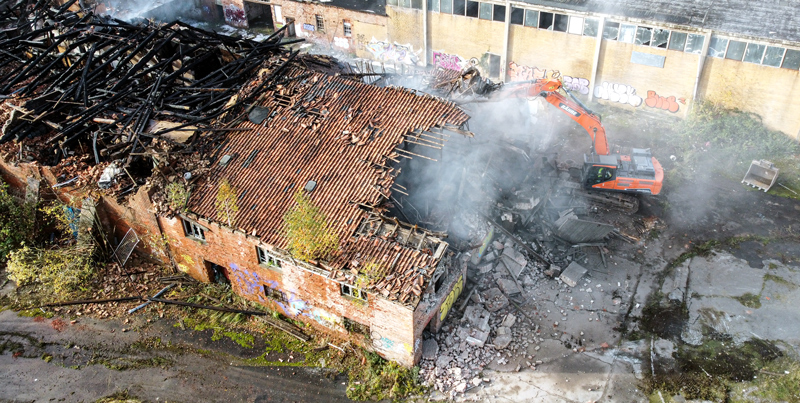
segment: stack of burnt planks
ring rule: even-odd
[[[190,146],[164,134],[196,131],[213,133],[225,129],[213,128],[210,124],[218,125],[222,116],[233,108],[240,108],[251,99],[231,99],[265,64],[284,65],[296,55],[284,47],[282,30],[261,42],[221,35],[195,28],[180,21],[159,25],[144,21],[134,24],[79,9],[75,0],[59,5],[47,0],[0,0],[0,97],[13,106],[15,112],[2,127],[0,142],[38,137],[42,145],[49,148],[47,164],[54,165],[76,150],[83,150],[93,155],[94,162],[121,161],[125,167],[143,156],[142,152],[153,139],[159,138],[185,148]]]

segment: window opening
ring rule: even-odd
[[[728,46],[725,56],[726,59],[735,60],[741,61],[743,57],[746,47],[746,43],[744,42],[730,40]]]
[[[686,33],[672,31],[669,43],[668,49],[672,50],[683,51],[685,47],[686,43],[687,35]]]
[[[480,3],[480,19],[491,20],[492,18],[492,13],[493,5],[488,3]]]
[[[521,8],[517,8],[512,6],[511,10],[510,21],[511,24],[519,25],[523,25],[524,24],[525,10]]]
[[[651,44],[652,34],[652,29],[647,27],[638,27],[636,32],[635,43],[637,45],[649,46]]]
[[[660,29],[654,29],[653,32],[651,46],[666,49],[667,47],[668,41],[670,34],[670,30]]]
[[[467,0],[467,5],[466,16],[469,17],[478,18],[479,16],[479,7],[480,3],[475,1],[471,1]]]
[[[398,0],[387,0],[387,4],[393,6],[398,6]]]
[[[427,4],[428,4],[428,10],[431,11],[435,12],[439,12],[439,1],[437,0],[429,0]]]
[[[687,44],[684,52],[695,54],[701,54],[703,47],[705,38],[703,35],[695,34],[689,34]]]
[[[598,32],[599,28],[599,20],[596,19],[586,18],[584,24],[583,31],[583,35],[591,37],[597,37]]]
[[[568,33],[572,34],[581,35],[583,34],[584,24],[584,18],[580,17],[570,17],[569,22]]]
[[[453,0],[440,0],[440,12],[443,13],[452,14],[453,8]]]
[[[341,293],[342,295],[361,300],[366,301],[368,300],[368,296],[364,291],[359,288],[349,285],[345,284],[341,284]]]
[[[554,19],[553,30],[559,32],[567,32],[569,20],[569,16],[560,14],[555,14]]]
[[[506,7],[503,5],[495,5],[497,4],[493,5],[493,21],[503,22],[505,21],[505,17]]]
[[[466,0],[453,0],[453,13],[454,15],[458,15],[465,16]]]
[[[763,59],[762,64],[774,67],[780,67],[783,59],[784,54],[786,50],[785,48],[768,46]]]
[[[182,219],[185,232],[185,236],[192,238],[205,241],[206,240],[204,230],[204,228],[197,223],[186,219]]]
[[[316,27],[317,31],[322,32],[324,32],[325,29],[323,16],[321,15],[316,15]]]
[[[608,40],[618,40],[620,24],[615,22],[606,22],[603,31],[603,39]]]
[[[284,292],[275,288],[273,288],[267,285],[263,285],[264,292],[266,297],[272,300],[280,302],[287,302],[287,300]]]
[[[800,51],[791,49],[787,49],[784,58],[783,62],[782,67],[785,68],[796,70],[800,69]]]
[[[539,22],[538,26],[540,29],[551,30],[553,29],[553,13],[545,12],[540,12],[539,18]]]
[[[224,284],[230,284],[229,275],[227,270],[225,267],[209,261],[205,261],[205,264],[209,280],[210,281],[215,283]]]
[[[411,8],[414,9],[421,10],[422,8],[422,0],[411,0]]]
[[[259,264],[281,268],[282,266],[282,261],[278,258],[272,254],[268,252],[267,248],[264,246],[257,246],[257,255]]]
[[[716,37],[712,37],[709,46],[708,52],[708,56],[720,58],[724,57],[728,44],[728,39],[723,39]]]
[[[351,23],[347,22],[343,22],[343,32],[345,37],[351,37],[352,35],[352,28]]]
[[[369,326],[360,323],[347,317],[343,317],[343,326],[348,332],[360,334],[369,337],[370,335],[370,330]]]
[[[634,43],[636,32],[636,26],[632,25],[623,24],[620,26],[619,37],[619,41],[629,43]]]
[[[525,26],[534,27],[534,28],[538,27],[539,12],[534,10],[525,10],[525,20],[524,24]]]
[[[764,56],[766,45],[761,45],[752,43],[748,43],[743,60],[746,62],[760,64]]]
[[[400,0],[400,7],[407,8],[411,8],[411,0]]]

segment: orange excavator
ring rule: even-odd
[[[599,117],[586,107],[565,88],[559,80],[540,79],[513,85],[511,89],[497,91],[501,97],[541,97],[571,118],[587,131],[592,141],[592,153],[584,155],[584,162],[580,176],[580,181],[584,189],[592,191],[602,191],[603,193],[585,192],[585,196],[594,202],[632,213],[638,210],[639,199],[631,194],[644,194],[657,195],[661,191],[664,172],[662,166],[651,154],[650,150],[633,148],[627,154],[611,153],[604,130]],[[571,99],[558,92],[561,88]]]

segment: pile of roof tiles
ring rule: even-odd
[[[161,139],[181,150],[191,148],[187,141],[190,134],[197,132],[217,133],[210,123],[248,100],[243,98],[229,104],[230,99],[257,71],[258,67],[268,59],[287,61],[295,55],[278,44],[283,36],[281,30],[262,42],[234,38],[198,29],[178,21],[161,26],[145,21],[135,24],[81,10],[76,0],[59,5],[48,0],[0,1],[0,97],[12,111],[4,114],[5,120],[0,137],[0,144],[15,141],[37,142],[37,147],[13,146],[20,154],[33,154],[26,160],[35,160],[47,165],[55,165],[72,155],[85,155],[92,166],[116,161],[125,168],[147,156],[147,148],[154,139]]]

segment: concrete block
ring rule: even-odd
[[[511,280],[505,279],[501,279],[497,280],[498,287],[507,295],[512,295],[520,293],[521,291],[517,286],[515,282]]]
[[[439,347],[437,342],[433,339],[424,340],[423,344],[422,359],[433,360],[438,355]]]
[[[485,291],[482,294],[483,298],[485,302],[486,309],[490,312],[495,312],[509,305],[509,303],[507,298],[500,289],[495,287]]]
[[[512,340],[512,336],[509,334],[502,334],[504,335],[500,335],[496,336],[493,340],[493,343],[496,349],[501,350],[506,348],[510,344]]]
[[[573,261],[564,271],[559,278],[565,283],[571,287],[575,287],[580,279],[589,271],[577,263]]]

